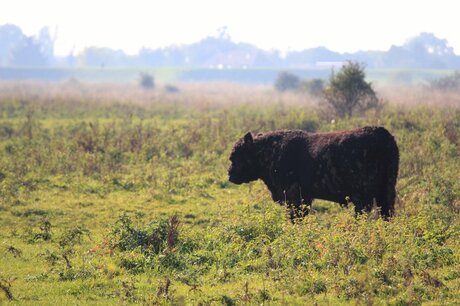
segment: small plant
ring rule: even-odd
[[[133,302],[136,300],[136,289],[137,289],[135,285],[134,280],[130,279],[132,280],[125,280],[121,282],[121,297],[123,300],[127,300]]]
[[[170,252],[174,251],[175,246],[176,246],[178,235],[178,228],[180,224],[177,215],[173,216],[169,219],[169,228],[166,241],[167,241],[167,251]]]
[[[54,266],[59,262],[60,258],[57,254],[48,250],[45,251],[47,252],[39,254],[39,256],[43,257],[51,266]]]
[[[250,302],[252,298],[252,295],[249,290],[249,282],[247,281],[245,281],[244,288],[244,292],[242,296],[241,297],[242,301],[246,302]]]
[[[423,271],[421,272],[422,280],[426,285],[431,286],[438,288],[446,286],[440,280],[432,276],[427,272],[425,271]]]
[[[51,240],[52,235],[51,234],[51,228],[52,226],[49,220],[44,220],[42,224],[41,224],[39,228],[40,228],[41,232],[37,233],[33,236],[33,240],[35,241],[41,239],[45,241],[47,241]]]
[[[22,257],[22,250],[20,250],[20,249],[13,246],[9,246],[8,248],[7,246],[7,251],[12,254],[15,258],[18,257]]]
[[[67,269],[72,269],[71,261],[70,260],[70,256],[74,254],[74,251],[72,249],[68,249],[63,251],[62,256],[65,261]]]
[[[169,84],[165,86],[165,91],[168,93],[177,93],[179,92],[179,88],[173,85],[169,85]]]
[[[164,280],[165,281],[160,283],[157,292],[157,296],[158,298],[162,298],[169,299],[170,290],[171,282],[169,278],[168,277]]]
[[[64,281],[73,281],[79,279],[87,279],[93,277],[94,275],[92,271],[85,269],[79,269],[79,270],[71,268],[67,268],[69,269],[59,271],[58,273],[59,277],[59,280]]]
[[[130,251],[140,247],[141,252],[145,254],[158,254],[163,251],[164,245],[168,238],[168,234],[170,230],[170,224],[167,220],[161,219],[148,225],[145,229],[139,229],[134,227],[133,222],[127,214],[123,214],[115,224],[112,230],[111,237],[112,235],[111,243],[113,248],[117,248],[121,251]]]
[[[81,243],[82,237],[84,234],[88,235],[89,231],[81,226],[77,226],[69,230],[62,235],[58,243],[60,247],[62,254],[62,258],[64,259],[67,269],[72,269],[72,266],[70,258],[75,252],[73,248],[75,244]]]
[[[58,242],[60,247],[63,249],[70,246],[74,246],[72,245],[81,243],[83,235],[89,235],[89,231],[85,228],[80,226],[76,226],[63,234]]]
[[[236,305],[236,302],[230,297],[226,295],[222,295],[220,299],[220,301],[223,305],[230,306]]]
[[[11,291],[12,283],[14,280],[15,279],[11,278],[6,279],[2,277],[0,277],[0,288],[4,293],[8,300],[14,300],[14,297]]]

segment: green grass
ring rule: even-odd
[[[455,107],[415,106],[409,107],[389,105],[380,113],[331,123],[330,118],[311,103],[290,103],[289,98],[270,93],[243,91],[246,96],[234,103],[232,93],[213,93],[148,96],[142,104],[135,99],[118,102],[112,95],[91,100],[72,94],[52,97],[30,93],[0,98],[0,107],[0,295],[0,300],[8,304],[7,291],[14,299],[9,303],[26,305],[105,304],[133,303],[148,304],[237,305],[241,304],[328,305],[368,304],[415,305],[454,305],[460,303],[460,110]],[[248,130],[255,132],[281,128],[300,128],[322,131],[338,130],[371,124],[382,124],[394,134],[400,147],[401,157],[396,215],[389,223],[379,219],[375,213],[355,217],[352,207],[345,209],[326,201],[314,201],[312,214],[293,225],[286,216],[284,208],[272,202],[264,185],[260,182],[237,186],[227,182],[228,155],[234,142]]]

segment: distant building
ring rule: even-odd
[[[346,62],[338,61],[317,61],[315,64],[316,67],[323,68],[341,68],[345,63]]]

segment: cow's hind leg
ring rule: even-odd
[[[376,198],[377,204],[380,208],[382,217],[386,220],[393,216],[394,212],[394,202],[395,204],[396,193],[395,186],[391,184],[388,184],[380,193]]]
[[[371,211],[372,207],[372,198],[371,196],[363,195],[356,195],[352,197],[351,196],[351,200],[354,205],[355,209],[355,214],[357,215],[363,212],[369,213]]]

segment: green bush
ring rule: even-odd
[[[377,109],[380,105],[380,103],[373,88],[371,83],[365,81],[365,65],[355,62],[349,61],[341,68],[339,72],[332,74],[326,87],[323,91],[323,97],[327,105],[331,106],[339,117],[350,117],[356,113],[361,113],[371,109]]]
[[[311,95],[312,96],[316,97],[320,97],[322,95],[324,88],[325,84],[324,80],[320,79],[312,79],[310,80],[305,80],[300,83],[299,89],[300,91],[304,91]]]
[[[289,91],[296,90],[299,88],[300,84],[300,78],[294,74],[291,73],[286,71],[284,71],[279,73],[275,81],[275,85],[274,86],[277,91],[284,92]]]
[[[168,248],[172,248],[177,242],[177,229],[178,223],[177,218],[173,217],[170,220],[166,219],[161,219],[152,222],[144,228],[141,229],[134,227],[132,219],[127,214],[123,214],[116,222],[112,229],[110,242],[112,247],[120,250],[121,251],[130,251],[138,249],[145,254],[158,254]]]
[[[152,89],[155,87],[155,83],[154,78],[151,74],[145,73],[141,73],[139,83],[142,88],[147,89]]]
[[[448,76],[447,76],[432,80],[429,83],[429,87],[432,89],[443,91],[459,91],[460,89],[460,71],[455,71],[454,73]]]

